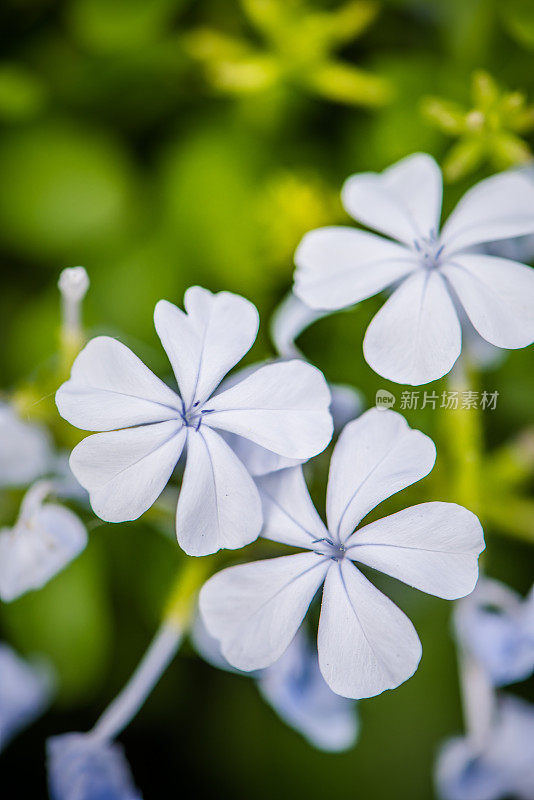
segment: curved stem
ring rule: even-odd
[[[157,683],[179,648],[182,636],[182,630],[173,622],[164,622],[161,626],[137,668],[126,685],[100,717],[91,732],[95,737],[108,740],[114,739],[130,722],[134,718]]]

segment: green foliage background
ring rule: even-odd
[[[338,200],[341,183],[352,171],[381,169],[412,151],[427,150],[442,163],[450,152],[451,139],[421,111],[424,98],[438,96],[470,110],[472,71],[485,69],[507,90],[534,96],[534,3],[523,0],[401,0],[349,3],[342,13],[338,2],[281,0],[3,0],[0,13],[3,53],[0,65],[0,301],[0,388],[25,393],[30,417],[51,417],[51,398],[43,387],[57,368],[59,301],[56,283],[60,268],[83,263],[92,280],[85,310],[88,332],[118,335],[164,378],[170,371],[152,326],[153,305],[163,297],[179,304],[189,284],[240,292],[258,305],[263,325],[249,361],[273,354],[268,334],[269,315],[292,283],[292,253],[305,230],[347,220]],[[390,582],[387,589],[416,623],[425,651],[418,674],[401,688],[360,704],[362,727],[359,745],[349,753],[331,756],[314,751],[263,704],[251,680],[214,671],[198,659],[187,645],[135,722],[121,737],[145,798],[198,797],[322,797],[432,798],[431,765],[439,741],[462,727],[448,604]],[[76,562],[41,591],[0,609],[0,635],[24,653],[43,652],[56,664],[62,684],[53,712],[14,742],[0,759],[2,790],[6,797],[44,797],[43,739],[52,733],[88,729],[134,668],[156,627],[181,556],[167,526],[154,519],[112,527],[91,518],[91,545]],[[521,504],[493,498],[494,511],[480,502],[487,535],[486,570],[525,593],[531,580],[534,503],[531,497],[533,452],[523,430],[533,423],[534,349],[511,353],[497,369],[482,376],[480,387],[501,392],[496,410],[482,415],[486,445],[493,453],[483,473],[484,487],[503,487],[509,445],[522,431]],[[357,386],[371,406],[378,388],[403,391],[373,373],[361,356],[362,334],[380,302],[376,297],[350,312],[320,321],[301,338],[304,351],[332,380]],[[518,151],[499,139],[500,167],[486,157],[501,129],[480,133],[481,152],[461,165],[466,175],[445,190],[445,212],[476,179],[529,156],[530,133],[526,124]],[[434,476],[386,506],[394,510],[431,494],[450,500],[455,475],[447,475],[440,458]],[[439,411],[407,411],[408,420],[446,447],[450,444]],[[69,447],[75,434],[54,421],[59,444]]]

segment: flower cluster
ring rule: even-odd
[[[371,521],[365,518],[384,501],[426,477],[433,469],[437,451],[433,441],[390,408],[361,412],[361,396],[350,386],[330,384],[295,344],[300,333],[319,318],[391,288],[392,294],[369,326],[363,345],[366,359],[378,374],[398,382],[419,386],[447,374],[459,357],[463,338],[512,350],[534,342],[534,272],[530,267],[476,250],[484,243],[534,233],[534,183],[524,173],[501,173],[468,191],[439,233],[442,187],[440,170],[429,155],[415,154],[378,175],[366,173],[349,178],[343,190],[344,205],[354,218],[386,236],[349,228],[323,228],[307,234],[296,252],[295,288],[275,313],[271,331],[278,358],[231,372],[254,345],[260,320],[255,305],[239,295],[193,286],[184,293],[184,310],[163,299],[156,304],[153,322],[176,378],[173,387],[160,380],[124,343],[104,335],[91,340],[82,348],[80,305],[89,283],[79,267],[62,275],[65,357],[73,361],[70,377],[56,392],[57,409],[65,421],[90,434],[74,447],[66,474],[46,432],[19,419],[10,405],[0,409],[0,482],[5,486],[30,485],[14,526],[0,530],[0,597],[7,602],[46,583],[85,548],[87,528],[72,510],[49,500],[64,480],[87,491],[92,510],[103,520],[115,523],[135,520],[156,504],[168,484],[179,483],[175,523],[178,543],[194,567],[181,578],[161,627],[131,680],[90,732],[54,736],[48,743],[50,792],[56,800],[110,796],[122,800],[140,798],[116,738],[136,713],[173,657],[189,627],[197,652],[219,668],[249,673],[278,715],[316,747],[332,751],[350,748],[359,733],[354,701],[394,689],[415,674],[423,651],[413,623],[366,575],[371,569],[438,598],[457,600],[456,627],[466,667],[466,698],[476,693],[477,715],[470,717],[468,737],[448,744],[438,762],[438,787],[445,800],[493,800],[507,792],[532,797],[532,748],[522,744],[532,730],[532,710],[515,698],[496,698],[494,688],[526,677],[534,667],[533,596],[524,602],[509,590],[484,579],[474,593],[484,538],[479,518],[461,504],[432,500]],[[331,452],[324,522],[307,491],[307,462],[327,449],[335,430],[339,435]],[[34,687],[35,701],[0,716],[0,728],[11,732],[40,711],[44,694],[35,674],[9,654],[10,669]],[[259,537],[273,546],[299,549],[213,571],[217,552],[249,546]],[[302,625],[319,592],[321,597],[316,647]],[[424,394],[426,406],[450,408],[448,392]],[[413,392],[403,392],[401,408],[407,408]]]

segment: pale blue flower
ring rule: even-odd
[[[120,746],[105,739],[81,733],[70,733],[50,738],[47,743],[49,787],[51,800],[142,800],[141,795],[135,787],[128,764]]]
[[[436,783],[439,796],[445,800],[495,800],[511,797],[521,800],[531,800],[534,796],[534,705],[514,697],[504,696],[498,703],[492,724],[481,742],[469,737],[458,737],[445,742],[437,759]]]
[[[346,750],[354,745],[358,736],[359,724],[354,702],[335,694],[327,685],[319,669],[317,653],[313,651],[307,636],[301,629],[283,656],[268,668],[251,672],[243,672],[231,666],[222,654],[219,643],[206,629],[199,614],[196,619],[192,634],[193,642],[198,653],[214,667],[254,678],[262,695],[284,722],[302,735],[311,744],[321,750],[335,752]]]
[[[17,733],[30,724],[44,711],[50,700],[52,688],[52,680],[50,672],[43,664],[33,664],[22,659],[6,643],[0,643],[0,752]]]
[[[531,675],[534,670],[534,587],[525,599],[504,584],[482,577],[473,593],[458,604],[455,616],[456,628],[462,644],[482,666],[495,686],[502,686],[525,679]]]

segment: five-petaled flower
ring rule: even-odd
[[[355,530],[362,519],[380,502],[430,473],[435,460],[435,445],[426,435],[410,428],[402,416],[393,411],[372,409],[345,427],[332,454],[326,501],[328,528],[323,524],[308,494],[301,466],[268,475],[258,480],[264,504],[265,525],[263,537],[307,550],[306,552],[230,567],[211,577],[200,592],[200,609],[209,632],[221,642],[222,653],[233,666],[248,671],[269,666],[283,654],[295,635],[317,590],[324,584],[318,635],[319,666],[326,681],[337,694],[354,698],[368,697],[397,686],[414,674],[421,656],[421,645],[413,625],[403,612],[367,580],[354,561],[375,568],[423,591],[451,600],[472,592],[478,576],[477,558],[484,547],[482,528],[476,516],[459,505],[439,502],[422,503]]]
[[[70,380],[57,390],[56,401],[62,417],[83,430],[102,431],[83,440],[74,450],[69,463],[76,478],[89,492],[94,513],[108,521],[117,522],[136,519],[156,501],[172,474],[183,450],[187,446],[187,459],[178,503],[176,525],[179,544],[190,555],[200,556],[225,548],[236,549],[256,539],[262,526],[261,500],[251,475],[217,430],[247,438],[257,445],[285,457],[306,460],[324,450],[332,435],[332,421],[328,408],[331,396],[321,371],[301,360],[265,365],[224,391],[215,392],[224,375],[244,356],[254,342],[258,328],[258,314],[254,305],[240,296],[225,292],[214,294],[200,287],[191,287],[184,296],[186,313],[165,300],[155,306],[155,327],[173,367],[180,395],[157,378],[127,347],[110,337],[98,337],[89,342],[74,363]]]
[[[338,226],[321,228],[307,233],[296,251],[295,293],[311,308],[343,309],[396,285],[392,295],[370,323],[363,344],[365,359],[378,374],[395,382],[418,385],[437,379],[449,372],[461,352],[462,338],[460,319],[464,312],[478,333],[489,343],[504,349],[522,348],[534,342],[534,269],[514,261],[473,252],[477,244],[534,233],[534,184],[521,172],[506,172],[486,179],[468,191],[439,232],[443,183],[439,167],[429,155],[414,154],[379,174],[364,173],[351,176],[344,185],[342,196],[346,210],[359,222],[392,238],[387,239],[369,232]]]

